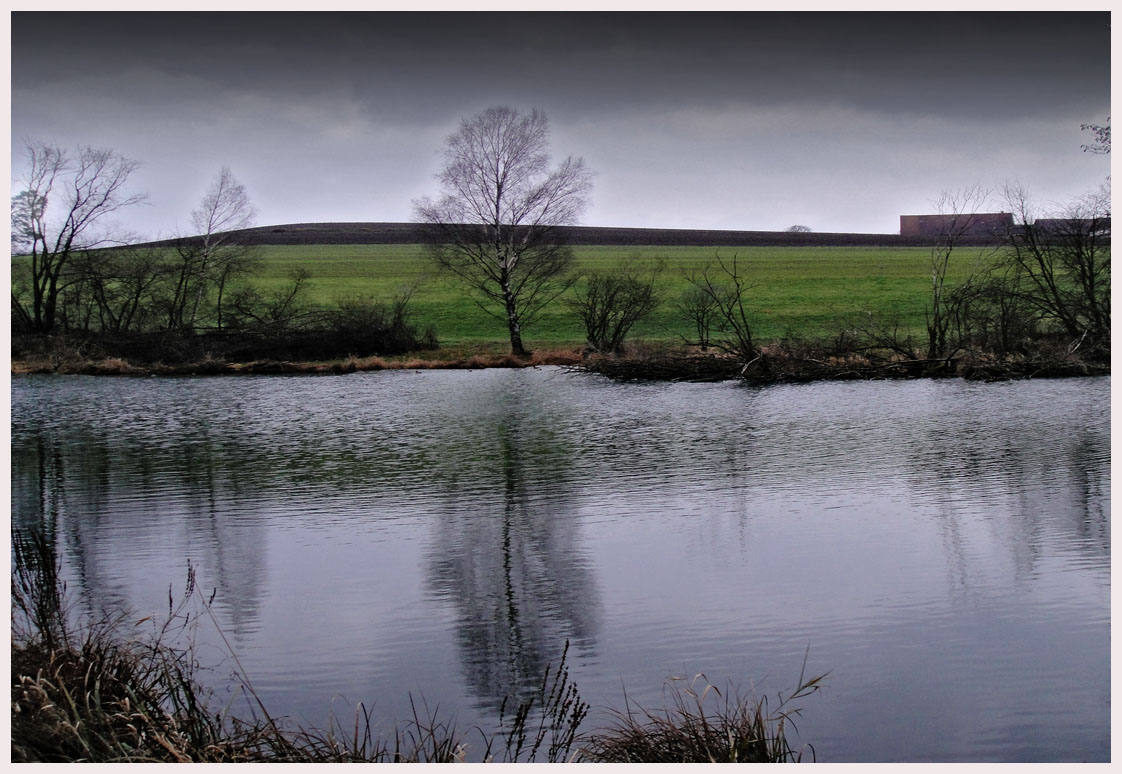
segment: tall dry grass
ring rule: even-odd
[[[590,759],[603,762],[630,763],[675,763],[679,762],[748,763],[801,762],[807,753],[814,759],[814,749],[810,744],[796,749],[791,746],[786,729],[802,711],[791,703],[817,692],[825,675],[806,679],[804,671],[795,690],[787,697],[780,695],[777,708],[769,710],[767,698],[743,697],[731,686],[723,693],[702,674],[687,682],[683,677],[668,680],[669,706],[658,711],[628,704],[625,712],[616,712],[616,723],[602,732],[591,735],[585,743],[585,750]]]
[[[40,533],[13,533],[12,610],[12,758],[13,762],[463,762],[470,758],[490,762],[625,762],[794,761],[804,756],[787,741],[787,728],[799,711],[791,702],[818,691],[822,676],[800,681],[797,689],[770,712],[766,699],[742,698],[707,684],[698,692],[695,682],[674,694],[669,709],[652,712],[627,705],[613,726],[591,733],[581,731],[590,710],[569,673],[566,645],[558,664],[547,668],[533,695],[517,704],[503,702],[496,731],[474,730],[469,734],[412,699],[412,717],[397,725],[388,737],[376,735],[370,710],[360,703],[347,723],[332,715],[326,730],[287,726],[263,705],[228,643],[237,695],[250,701],[251,720],[233,715],[230,705],[215,707],[213,694],[202,685],[194,645],[195,628],[204,622],[221,630],[206,598],[198,591],[194,569],[189,564],[185,589],[177,603],[170,593],[167,617],[154,626],[147,636],[124,620],[74,621],[53,544]]]

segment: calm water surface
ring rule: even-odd
[[[774,694],[794,687],[809,647],[808,673],[831,672],[822,692],[804,700],[798,735],[823,761],[1109,761],[1110,378],[980,384],[948,380],[752,388],[734,384],[622,384],[552,368],[526,370],[383,372],[326,377],[186,378],[24,377],[12,383],[12,524],[46,524],[56,537],[71,591],[83,611],[140,615],[167,611],[169,587],[182,589],[189,560],[214,601],[218,622],[270,711],[319,727],[363,700],[387,726],[410,715],[410,695],[465,727],[492,727],[503,696],[526,691],[569,640],[572,676],[594,708],[621,707],[624,693],[643,706],[662,707],[665,678],[704,673],[711,683]],[[225,664],[216,636],[202,632],[200,657]]]

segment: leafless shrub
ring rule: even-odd
[[[1029,199],[1022,189],[1010,187],[1006,195],[1017,221],[1017,226],[1008,236],[1002,264],[1015,272],[1019,279],[1018,296],[1035,309],[1043,320],[1059,328],[1070,338],[1072,348],[1109,353],[1111,320],[1110,296],[1110,185],[1104,185],[1099,189],[1064,206],[1057,217],[1045,219],[1036,217]]]
[[[745,305],[748,292],[754,285],[748,281],[742,271],[736,255],[727,261],[718,254],[714,263],[710,263],[700,274],[691,274],[686,278],[699,295],[700,304],[708,306],[708,311],[712,313],[712,323],[718,337],[709,341],[712,345],[733,356],[746,365],[759,360],[760,354],[753,337],[751,320]]]
[[[594,351],[604,353],[622,352],[624,339],[636,323],[649,316],[661,301],[656,285],[661,268],[659,264],[643,269],[633,260],[620,264],[613,272],[599,272],[588,275],[582,284],[578,286],[569,305],[584,324],[587,344]]]
[[[693,329],[695,338],[682,337],[686,343],[700,348],[702,352],[707,352],[711,346],[712,330],[718,311],[716,301],[710,293],[695,284],[684,290],[675,303],[675,309],[681,317],[687,320]]]

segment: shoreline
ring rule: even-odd
[[[318,361],[261,359],[242,362],[207,360],[189,362],[136,364],[119,357],[53,360],[47,358],[11,360],[11,376],[44,375],[74,375],[158,377],[277,375],[335,375],[384,370],[461,370],[558,366],[579,372],[599,374],[618,381],[714,382],[739,381],[756,385],[834,381],[862,381],[931,378],[959,378],[975,381],[999,381],[1036,378],[1071,378],[1110,375],[1110,363],[1087,362],[1075,357],[1040,356],[1006,360],[978,357],[958,357],[932,360],[878,359],[863,355],[818,358],[796,355],[777,347],[765,348],[763,356],[746,365],[729,356],[647,346],[634,356],[586,354],[579,346],[539,350],[524,358],[490,352],[439,351],[392,357],[370,356]]]
[[[42,360],[12,360],[11,371],[13,376],[38,374],[127,376],[148,377],[160,376],[273,375],[337,375],[368,371],[503,368],[522,368],[546,365],[573,366],[582,362],[579,350],[571,352],[551,350],[522,359],[509,355],[479,354],[449,359],[388,357],[374,356],[322,361],[298,361],[263,359],[241,362],[228,362],[211,360],[183,363],[133,364],[122,358],[107,358],[64,363],[57,366]]]

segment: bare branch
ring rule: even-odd
[[[1110,187],[1105,184],[1098,189],[1063,206],[1051,217],[1037,217],[1024,189],[1009,187],[1006,196],[1017,220],[1017,226],[1008,237],[1004,264],[1023,278],[1025,286],[1019,292],[1021,298],[1036,309],[1043,318],[1057,325],[1073,340],[1087,341],[1089,336],[1095,347],[1109,352],[1110,332]]]
[[[662,261],[645,268],[638,257],[633,257],[627,261],[622,262],[611,272],[597,272],[588,276],[569,304],[584,324],[588,346],[597,352],[622,352],[624,339],[636,323],[650,315],[662,300],[655,286],[663,267]]]
[[[1095,154],[1109,154],[1111,145],[1111,133],[1110,118],[1108,115],[1105,125],[1085,124],[1081,125],[1081,130],[1092,132],[1093,141],[1089,144],[1085,144],[1081,146],[1083,151]]]
[[[33,332],[48,333],[54,328],[59,295],[69,282],[62,274],[76,252],[121,242],[110,230],[102,229],[108,216],[123,208],[142,202],[147,195],[127,192],[128,179],[140,164],[109,150],[80,146],[73,157],[57,146],[29,140],[26,144],[26,171],[22,181],[23,190],[12,198],[12,226],[13,248],[28,252],[30,262],[28,281],[31,298],[15,300],[19,315]]]
[[[728,262],[718,254],[716,258],[716,267],[712,264],[707,265],[700,275],[688,275],[687,279],[700,295],[708,300],[709,311],[713,319],[712,325],[716,328],[718,337],[707,342],[734,357],[746,364],[756,361],[761,355],[754,342],[751,319],[745,306],[745,298],[754,284],[749,282],[742,272],[736,254]]]

